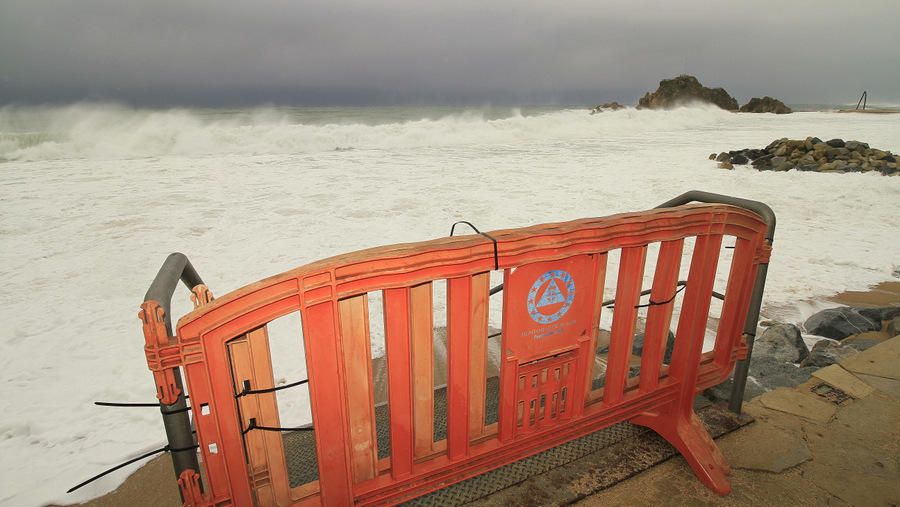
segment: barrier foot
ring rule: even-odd
[[[692,409],[680,410],[673,404],[653,412],[645,413],[631,420],[631,422],[650,428],[656,432],[676,448],[684,458],[697,476],[706,486],[716,493],[723,496],[730,493],[731,487],[727,477],[731,472],[730,466],[701,421]]]

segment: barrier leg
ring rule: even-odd
[[[632,422],[652,429],[674,446],[682,455],[697,476],[706,486],[719,495],[727,495],[732,490],[727,477],[730,473],[730,467],[719,449],[696,414],[690,409],[686,410],[678,409],[677,403],[672,403],[653,412],[643,414],[631,420]]]

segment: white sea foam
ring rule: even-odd
[[[342,122],[338,116],[331,122],[306,123],[308,114],[272,109],[257,109],[226,115],[186,110],[135,110],[112,104],[81,104],[56,108],[22,108],[8,107],[0,109],[0,157],[15,161],[40,161],[74,159],[108,160],[172,156],[182,157],[283,155],[350,149],[400,149],[478,145],[515,145],[546,141],[549,136],[557,142],[576,141],[593,136],[627,136],[666,130],[701,127],[731,114],[716,108],[694,108],[683,114],[629,110],[603,115],[588,115],[581,111],[564,110],[548,114],[523,116],[516,108],[499,118],[488,118],[479,110],[463,111],[432,119],[419,119],[371,124]]]
[[[242,111],[138,110],[112,105],[81,104],[64,108],[0,108],[0,269],[0,376],[0,506],[79,501],[112,490],[125,475],[116,473],[71,496],[62,492],[79,481],[165,439],[154,409],[107,409],[91,406],[93,400],[150,401],[155,396],[143,356],[137,306],[162,260],[172,251],[185,251],[216,294],[323,257],[372,246],[443,236],[451,223],[464,218],[487,230],[649,208],[694,188],[765,201],[775,209],[779,221],[765,301],[780,305],[845,289],[859,289],[891,277],[900,264],[896,235],[900,227],[900,178],[872,174],[762,173],[743,167],[724,172],[705,159],[710,152],[765,145],[779,137],[859,138],[875,147],[900,151],[900,116],[803,113],[781,116],[734,114],[708,108],[689,108],[666,112],[626,110],[589,116],[585,110],[522,111],[346,109],[313,110],[272,108]],[[175,312],[181,314],[190,307],[184,292],[177,293]],[[302,370],[278,373],[288,382]]]

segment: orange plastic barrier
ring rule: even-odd
[[[167,337],[160,306],[152,300],[142,305],[148,356],[163,400],[174,400],[180,390],[164,373],[180,366],[185,373],[205,476],[201,486],[199,471],[185,470],[179,479],[186,505],[368,505],[397,503],[446,486],[625,420],[654,429],[680,451],[701,481],[720,495],[729,493],[728,465],[692,409],[695,393],[723,381],[747,349],[742,334],[757,269],[770,253],[763,220],[754,213],[729,205],[701,204],[491,232],[488,237],[473,235],[371,249],[322,260],[258,282],[212,301],[205,291],[198,308],[178,321],[176,337]],[[291,489],[282,436],[276,431],[252,431],[252,426],[279,426],[275,393],[236,397],[247,385],[263,390],[274,386],[266,325],[278,317],[300,311],[320,479]],[[388,393],[390,456],[379,458],[370,345],[367,293],[383,290]],[[433,286],[435,280],[447,280],[447,439],[433,441]],[[502,269],[504,281],[498,423],[485,424],[485,393],[490,271]],[[604,387],[594,388],[592,383],[609,252],[621,250]],[[713,351],[702,351],[719,256],[725,236],[734,238],[733,256]],[[659,242],[638,376],[631,376],[632,350],[648,245]],[[669,366],[662,364],[686,238],[695,238]]]

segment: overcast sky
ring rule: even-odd
[[[900,103],[900,0],[663,1],[409,0],[370,1],[318,0],[0,0],[0,104],[112,99],[142,105],[354,104],[463,103],[582,104],[611,100],[633,103],[643,92],[655,89],[660,79],[686,73],[696,75],[705,86],[723,86],[742,103],[752,96],[772,95],[791,103],[855,103],[863,89],[868,89],[870,102]]]

